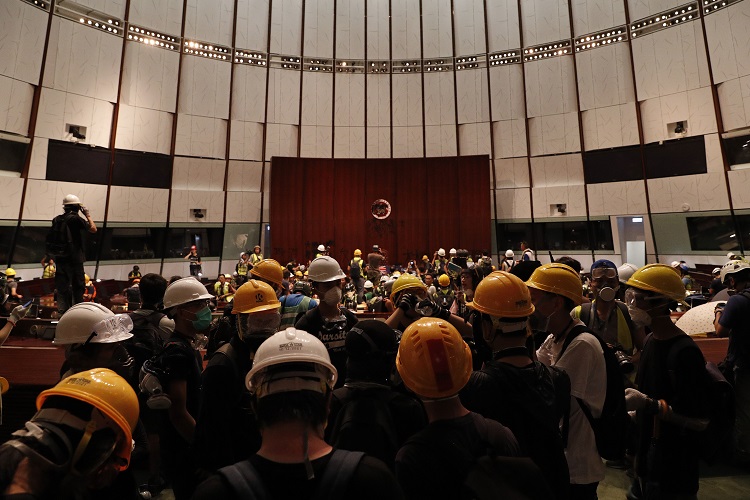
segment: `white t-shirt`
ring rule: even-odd
[[[568,447],[565,451],[570,473],[570,483],[575,484],[586,484],[603,481],[605,474],[605,468],[597,449],[593,431],[576,398],[583,399],[595,418],[601,415],[606,395],[606,367],[603,352],[598,340],[592,334],[583,332],[574,338],[561,357],[562,343],[544,342],[552,351],[553,365],[566,371],[571,381],[571,409],[569,423]],[[575,326],[583,323],[577,321]]]

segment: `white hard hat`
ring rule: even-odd
[[[750,264],[744,261],[738,260],[731,260],[722,267],[720,274],[720,279],[723,284],[727,276],[727,275],[737,273],[741,271],[746,269],[750,269]]]
[[[713,275],[717,274],[721,272],[721,267],[717,267],[712,270],[712,275]]]
[[[373,284],[370,280],[366,280],[364,284],[364,288],[373,288]]]
[[[514,253],[513,250],[509,249],[507,251],[506,249],[505,256],[507,258],[512,258],[514,257]]]
[[[384,283],[388,281],[389,278],[387,276],[383,275],[380,279],[380,283]]]
[[[444,257],[445,255],[446,254],[444,249],[442,248],[441,247],[438,251],[438,255],[441,257]]]
[[[246,387],[260,398],[271,394],[307,390],[325,393],[325,387],[332,389],[338,376],[336,368],[331,364],[328,352],[324,344],[318,338],[306,332],[292,327],[276,333],[264,341],[255,353],[252,369],[248,372],[245,378]],[[289,371],[278,368],[268,377],[262,376],[268,368],[290,363]],[[298,363],[312,363],[315,367],[314,371],[301,371]]]
[[[112,311],[98,303],[90,302],[83,302],[75,305],[67,310],[60,319],[56,328],[53,343],[59,345],[76,344],[89,342],[94,343],[113,343],[122,341],[132,337],[133,322],[127,314],[115,315]]]
[[[321,252],[325,251],[325,246],[321,244],[319,246],[318,244],[317,250]]]
[[[727,258],[731,260],[733,260],[737,258],[737,255],[733,252],[731,251],[727,253]]]
[[[629,263],[625,263],[617,268],[620,283],[626,283],[630,278],[638,269],[636,265]]]
[[[63,205],[80,205],[81,203],[80,199],[76,196],[72,194],[69,194],[64,197],[63,201]]]
[[[169,309],[176,306],[202,299],[210,299],[214,297],[207,290],[205,286],[193,277],[186,277],[178,280],[167,287],[163,301],[164,305],[164,309]]]
[[[457,250],[455,248],[451,248],[449,252],[449,254],[453,255],[457,254]]]
[[[346,277],[337,261],[333,258],[329,256],[321,256],[313,260],[310,265],[308,271],[309,279],[314,282],[328,282],[342,279]]]

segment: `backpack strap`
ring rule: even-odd
[[[217,473],[222,476],[238,498],[250,500],[271,500],[268,492],[257,470],[249,460],[244,460],[233,465],[224,467],[218,470]]]
[[[361,461],[365,454],[362,452],[357,452],[335,449],[326,467],[313,499],[314,500],[334,500],[343,499],[349,485]]]

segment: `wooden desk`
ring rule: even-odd
[[[710,361],[718,364],[720,362],[724,359],[727,353],[728,343],[728,338],[699,338],[693,337],[694,340],[703,353],[706,361]]]

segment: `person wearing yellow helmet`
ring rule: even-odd
[[[88,274],[84,274],[84,280],[85,286],[83,296],[83,302],[93,302],[97,295],[97,290],[95,284],[91,278]]]
[[[662,264],[649,264],[639,269],[628,279],[625,300],[634,322],[648,325],[652,333],[644,348],[636,379],[638,389],[626,388],[626,408],[634,412],[638,430],[636,451],[637,475],[645,499],[657,491],[660,498],[697,498],[699,487],[699,468],[698,433],[707,427],[710,413],[709,382],[705,374],[705,359],[693,340],[670,319],[670,306],[685,299],[685,288],[680,276],[669,266]],[[660,457],[657,464],[652,459],[653,455]],[[652,437],[658,432],[658,440]]]
[[[251,279],[237,290],[232,305],[232,317],[236,325],[236,334],[213,354],[201,376],[201,403],[193,444],[197,466],[204,471],[213,472],[222,467],[233,464],[256,452],[260,445],[260,435],[255,424],[255,416],[247,402],[250,397],[244,385],[245,377],[252,367],[252,360],[260,345],[277,331],[281,320],[280,305],[272,286],[258,280]]]
[[[461,394],[461,400],[468,409],[495,420],[510,428],[521,446],[540,469],[545,481],[555,493],[555,498],[566,498],[569,485],[569,473],[559,422],[569,413],[570,399],[569,379],[562,370],[546,366],[535,360],[529,343],[531,339],[529,321],[535,310],[527,285],[516,276],[502,271],[495,271],[485,278],[477,285],[471,307],[475,312],[475,336],[479,336],[491,352],[481,369],[473,373]]]
[[[455,300],[455,293],[453,288],[451,285],[451,278],[446,274],[441,274],[438,278],[438,287],[432,297],[432,299],[442,307],[447,309],[451,308]]]
[[[356,288],[357,304],[363,303],[364,291],[364,284],[365,280],[364,271],[365,264],[362,258],[362,251],[359,249],[355,249],[353,258],[351,259],[347,269],[352,282]]]
[[[18,293],[18,283],[16,280],[16,271],[9,266],[4,272],[6,282],[3,290],[7,303],[10,307],[20,304],[24,296]]]
[[[283,269],[279,262],[274,259],[269,258],[260,261],[253,265],[250,271],[250,278],[262,281],[268,284],[276,291],[277,297],[287,294],[289,291],[284,289],[284,278]]]
[[[138,418],[139,405],[136,394],[124,379],[110,370],[97,368],[66,377],[54,387],[42,392],[36,399],[37,413],[19,430],[13,433],[12,439],[0,445],[0,460],[4,473],[0,478],[0,490],[11,497],[71,499],[76,498],[112,498],[115,492],[108,489],[120,473],[129,467],[132,449],[132,437]]]
[[[572,309],[583,302],[581,279],[573,268],[561,263],[549,263],[536,268],[527,283],[538,322],[549,335],[537,352],[538,359],[547,365],[561,368],[568,373],[571,383],[571,400],[570,423],[566,455],[570,470],[570,490],[572,498],[595,498],[599,482],[604,479],[605,469],[599,453],[593,429],[586,413],[597,419],[601,416],[607,392],[607,373],[603,348],[598,338],[593,335],[581,321],[571,318],[570,313]],[[584,405],[588,411],[583,410]]]

